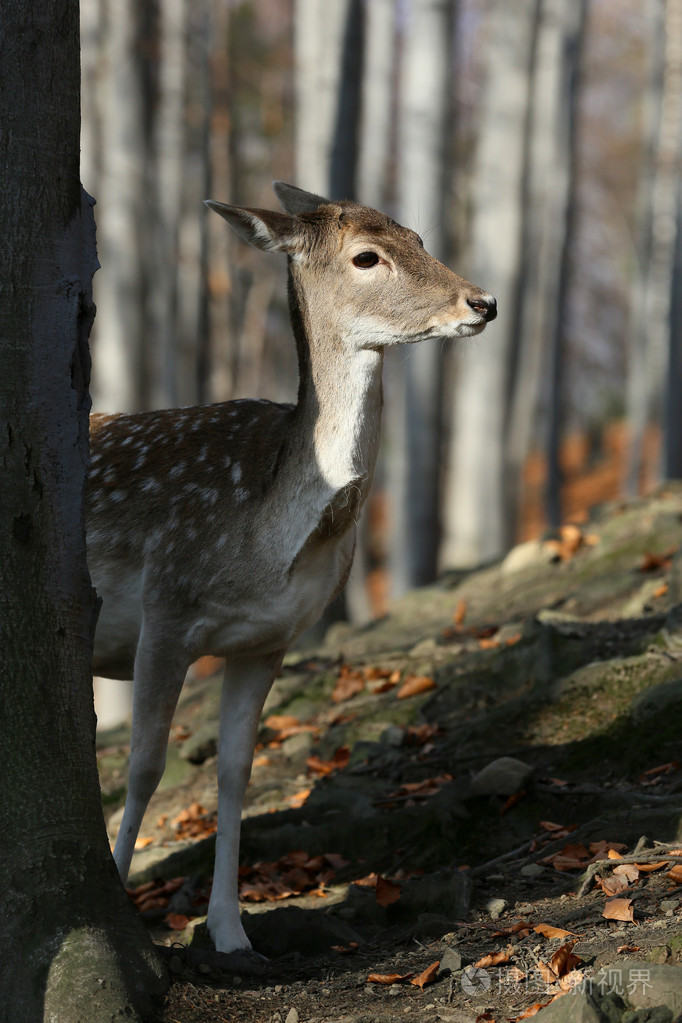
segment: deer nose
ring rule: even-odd
[[[467,303],[474,311],[483,314],[487,323],[495,319],[497,315],[497,304],[495,298],[486,295],[474,298],[467,299]]]

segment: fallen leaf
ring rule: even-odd
[[[282,715],[272,714],[267,717],[264,722],[266,727],[274,731],[279,731],[300,725],[300,720],[296,717],[292,715]]]
[[[135,850],[139,850],[143,849],[147,847],[153,843],[154,839],[150,837],[144,837],[138,836],[135,842],[134,846]]]
[[[550,1002],[544,1003],[535,1003],[518,1016],[513,1018],[514,1022],[520,1020],[530,1018],[536,1015],[542,1008],[546,1007]]]
[[[668,592],[668,583],[664,582],[653,591],[652,596],[654,598],[659,598],[665,596]]]
[[[254,758],[253,762],[253,766],[256,767],[266,766],[270,765],[272,761],[268,756],[264,754],[260,754]]]
[[[622,854],[618,852],[615,848],[608,848],[607,859],[623,859]]]
[[[437,687],[433,678],[428,676],[421,676],[411,675],[406,677],[397,694],[398,699],[405,699],[428,691]]]
[[[350,941],[348,946],[338,945],[331,945],[332,950],[345,954],[355,953],[359,948],[359,943],[354,941]]]
[[[616,866],[613,871],[614,874],[625,877],[630,883],[637,881],[639,878],[640,871],[635,864],[628,863],[624,863]]]
[[[461,625],[466,617],[467,609],[467,602],[461,599],[458,603],[453,616],[454,625]]]
[[[629,884],[627,878],[615,875],[605,878],[595,877],[596,884],[609,896],[615,895],[625,890]]]
[[[626,944],[618,947],[616,951],[620,954],[627,954],[635,952],[640,951],[640,946]]]
[[[289,797],[287,801],[292,808],[298,808],[302,807],[310,795],[312,790],[310,789],[305,789]]]
[[[493,638],[484,638],[479,639],[479,645],[480,649],[493,649],[499,647],[499,639]]]
[[[667,876],[677,884],[682,884],[682,864],[676,864],[668,871]]]
[[[545,923],[541,923],[534,926],[533,930],[538,933],[549,939],[555,938],[572,937],[579,937],[575,933]]]
[[[628,898],[616,898],[608,900],[601,915],[606,919],[634,922],[634,914],[632,906],[632,899]]]
[[[387,879],[380,875],[377,876],[375,894],[377,903],[381,906],[385,907],[399,900],[403,886]]]
[[[492,935],[493,938],[498,937],[505,937],[513,934],[517,934],[523,937],[527,936],[530,932],[530,924],[524,920],[519,920],[505,928],[494,932]]]
[[[565,975],[560,977],[558,981],[560,987],[564,992],[568,992],[583,982],[584,976],[584,970],[574,969]]]
[[[361,672],[353,669],[348,665],[343,665],[331,695],[332,702],[337,703],[344,702],[350,699],[364,690],[365,686],[365,681]]]
[[[560,947],[553,955],[550,960],[550,967],[557,978],[567,975],[583,962],[581,958],[572,951],[577,939],[573,941],[568,942]]]
[[[642,556],[639,567],[640,572],[652,572],[661,569],[666,569],[670,567],[673,557],[677,550],[677,547],[671,547],[666,552],[658,554],[648,551]]]
[[[508,948],[482,957],[474,964],[475,968],[487,968],[493,966],[495,966],[508,961],[512,953],[513,949],[509,946]]]
[[[661,861],[646,863],[634,864],[641,873],[646,873],[655,871],[667,866],[667,861]]]
[[[372,973],[367,978],[367,982],[373,983],[377,983],[385,985],[389,985],[406,981],[412,978],[413,974],[410,973],[402,975],[398,974],[382,974]]]
[[[425,985],[433,981],[436,977],[440,965],[440,961],[436,961],[429,966],[417,976],[412,978],[410,981],[411,985],[418,986],[422,991]]]
[[[347,746],[342,746],[336,750],[331,760],[326,761],[322,761],[319,756],[315,755],[306,759],[306,764],[311,771],[320,776],[327,776],[335,771],[346,767],[350,758],[350,748]]]
[[[510,795],[500,809],[500,816],[507,812],[526,796],[526,790],[522,789],[517,792]]]
[[[189,922],[190,918],[184,914],[168,913],[164,919],[164,921],[171,930],[178,931],[184,930]]]

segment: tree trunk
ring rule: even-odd
[[[489,13],[489,28],[486,34],[487,79],[478,120],[478,139],[473,171],[470,254],[466,277],[492,293],[498,300],[500,316],[481,339],[462,347],[458,354],[455,402],[449,458],[443,562],[449,566],[472,567],[499,557],[511,543],[513,518],[506,489],[506,451],[511,373],[516,354],[521,249],[526,143],[539,0],[496,0]]]
[[[420,0],[411,5],[405,31],[399,105],[397,188],[399,221],[421,233],[428,251],[441,260],[446,259],[447,237],[445,222],[445,177],[448,164],[453,21],[451,0]],[[442,343],[435,341],[410,348],[389,362],[389,370],[398,392],[404,387],[404,404],[391,397],[390,429],[394,455],[390,469],[391,503],[395,511],[391,543],[391,574],[393,595],[398,596],[413,586],[426,584],[435,578],[440,534],[441,408],[444,351]],[[397,451],[399,428],[395,416],[405,417],[405,457]],[[395,378],[404,374],[404,385]]]
[[[77,0],[0,0],[0,254],[6,284],[0,295],[0,464],[4,469],[0,499],[0,640],[3,652],[0,691],[0,761],[3,765],[3,797],[0,809],[0,882],[4,903],[0,923],[2,1019],[16,1023],[47,1019],[91,1023],[119,1018],[147,1020],[164,979],[150,942],[128,901],[114,868],[103,822],[94,747],[94,717],[89,663],[97,608],[85,561],[83,505],[87,452],[89,356],[87,340],[93,316],[91,282],[96,263],[91,202],[79,186],[79,30]]]

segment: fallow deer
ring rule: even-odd
[[[296,405],[244,399],[192,408],[92,417],[87,514],[87,547],[91,577],[103,601],[95,638],[93,670],[98,676],[134,680],[129,790],[113,857],[125,881],[142,818],[164,770],[169,727],[188,666],[202,654],[226,657],[221,701],[218,759],[218,826],[214,877],[207,926],[218,951],[251,948],[238,914],[237,877],[241,810],[262,706],[287,649],[344,586],[352,561],[357,517],[371,485],[379,443],[383,353],[387,347],[437,338],[458,338],[478,334],[496,314],[495,300],[427,254],[418,235],[379,212],[350,201],[335,202],[277,181],[273,188],[285,212],[240,208],[207,201],[247,243],[287,255],[290,315],[298,353],[299,385]]]

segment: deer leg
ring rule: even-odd
[[[169,640],[167,632],[153,634],[151,629],[143,624],[135,660],[132,729],[128,790],[122,822],[116,841],[113,856],[124,883],[127,878],[139,829],[150,799],[157,787],[165,769],[168,738],[171,724],[188,665],[186,654]]]
[[[266,696],[281,664],[284,650],[274,654],[255,656],[243,656],[230,660],[226,666],[221,697],[218,760],[218,826],[214,877],[207,918],[207,925],[217,951],[228,952],[251,947],[240,920],[238,898],[239,839],[243,798],[250,775],[259,719]]]

